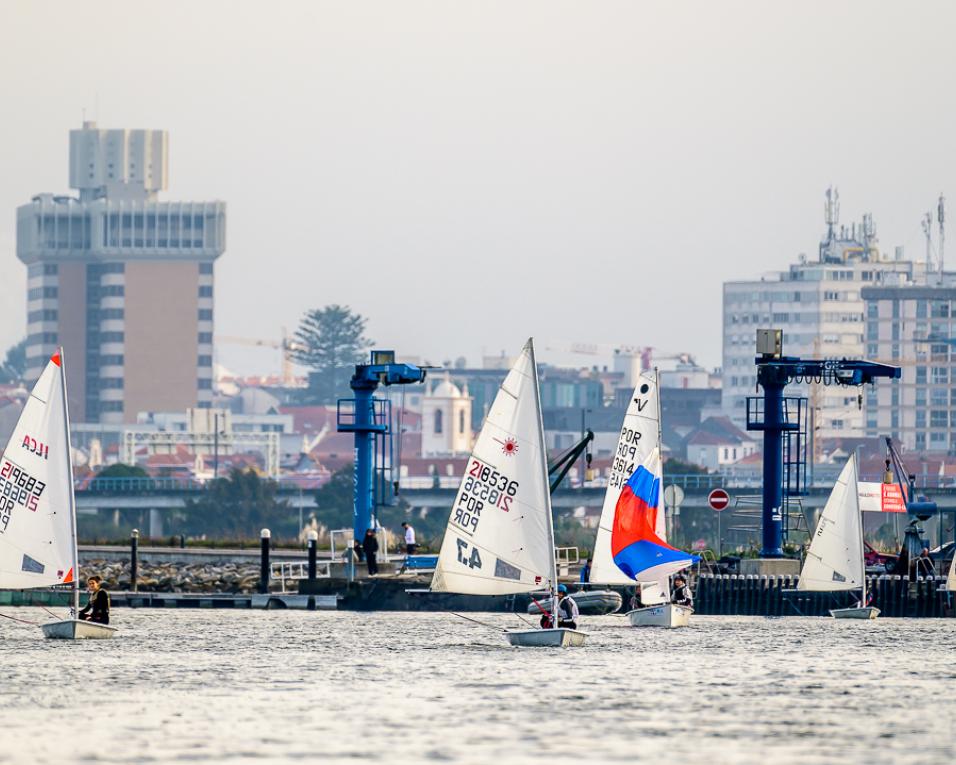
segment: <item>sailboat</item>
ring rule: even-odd
[[[670,575],[696,562],[697,557],[677,550],[667,545],[666,520],[660,500],[662,473],[660,450],[660,410],[657,373],[648,371],[640,375],[626,412],[609,477],[593,553],[590,582],[600,584],[637,586],[643,607],[627,613],[632,626],[686,627],[693,611],[692,607],[670,604]],[[648,554],[639,561],[631,554],[639,550]],[[645,496],[635,503],[636,495],[642,492]]]
[[[531,592],[547,588],[553,597],[558,585],[551,504],[537,373],[533,342],[530,338],[500,387],[475,444],[452,508],[430,589],[435,592],[450,592],[477,595],[494,595]],[[578,630],[557,627],[506,631],[508,642],[514,646],[564,647],[584,645],[587,633]]]
[[[856,456],[852,454],[840,474],[823,510],[804,562],[797,588],[803,591],[848,591],[861,590],[861,599],[856,607],[829,610],[833,618],[874,619],[881,613],[878,608],[867,606],[862,517],[857,486],[858,474]]]
[[[72,585],[72,617],[78,610],[78,582],[79,572],[76,539],[76,523],[68,411],[62,348],[52,356],[33,389],[0,460],[0,589],[43,588],[60,585]],[[40,625],[46,638],[111,638],[117,629],[105,625],[72,618]]]

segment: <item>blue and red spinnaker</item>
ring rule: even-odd
[[[697,562],[699,557],[674,548],[668,544],[659,536],[658,529],[663,530],[663,509],[661,505],[661,476],[659,451],[655,449],[648,455],[643,464],[639,465],[624,486],[616,505],[611,541],[611,551],[614,562],[627,576],[639,581],[659,581]]]

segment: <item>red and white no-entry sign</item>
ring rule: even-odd
[[[716,511],[719,512],[725,509],[729,504],[730,498],[728,493],[722,489],[714,489],[708,496],[708,502],[711,508]]]

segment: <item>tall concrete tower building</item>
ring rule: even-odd
[[[17,257],[27,265],[28,379],[38,377],[47,358],[57,345],[64,346],[67,363],[71,417],[76,422],[122,423],[135,421],[138,412],[211,406],[212,396],[214,261],[225,251],[225,202],[162,202],[157,195],[168,187],[168,132],[153,130],[101,130],[92,122],[84,122],[82,129],[70,131],[70,184],[79,197],[40,194],[17,210]]]

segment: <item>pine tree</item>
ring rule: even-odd
[[[337,397],[348,394],[347,384],[355,365],[364,361],[366,352],[373,342],[364,336],[367,321],[362,315],[353,312],[346,306],[334,304],[320,309],[314,309],[306,313],[295,333],[294,340],[290,354],[294,361],[310,369],[310,395],[318,403],[333,403]]]

